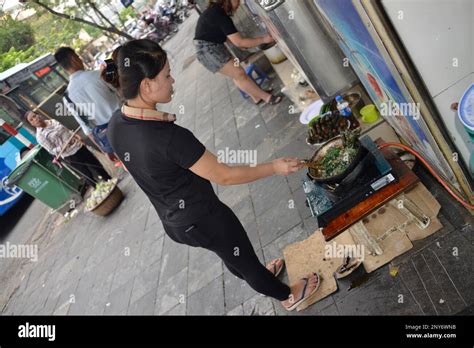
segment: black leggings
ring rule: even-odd
[[[101,176],[103,180],[107,180],[111,178],[102,165],[92,153],[83,145],[76,153],[70,156],[64,158],[64,161],[72,167],[81,174],[83,175],[86,181],[90,186],[95,187],[95,183],[93,180],[98,181],[98,177]]]
[[[197,247],[202,247],[216,253],[222,260],[231,273],[244,280],[256,291],[260,293],[277,299],[281,301],[288,299],[291,292],[289,287],[276,278],[265,266],[261,264],[242,225],[231,209],[224,204],[219,202],[218,206],[214,212],[208,216],[202,218],[194,224],[183,227],[174,227],[163,225],[168,236],[173,240],[179,243]]]

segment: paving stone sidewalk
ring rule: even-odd
[[[105,219],[82,213],[57,228],[46,229],[39,238],[39,262],[20,265],[14,262],[2,265],[3,281],[10,282],[9,289],[19,287],[14,291],[2,294],[2,314],[13,314],[198,315],[288,315],[278,302],[260,295],[228,271],[214,254],[199,248],[191,248],[175,243],[166,236],[162,225],[149,201],[129,176],[124,174],[120,186],[126,197],[120,207]],[[472,307],[474,300],[474,281],[472,277],[474,254],[472,222],[427,175],[424,179],[443,206],[441,217],[444,229],[425,240],[415,244],[415,249],[393,261],[401,268],[399,277],[391,277],[386,266],[371,274],[368,282],[353,290],[347,292],[348,284],[340,283],[340,291],[301,312],[291,312],[290,315],[453,314]],[[286,100],[277,106],[256,106],[242,97],[230,80],[208,73],[195,58],[191,39],[198,15],[193,14],[182,26],[178,34],[164,45],[170,56],[172,72],[176,80],[176,93],[173,103],[163,108],[177,114],[179,124],[190,129],[213,153],[226,149],[257,150],[259,163],[283,156],[308,157],[313,151],[305,143],[305,129],[295,116],[288,113],[290,102]],[[282,251],[288,244],[305,239],[315,231],[317,226],[304,202],[304,195],[301,185],[304,171],[286,178],[277,176],[246,185],[223,187],[214,185],[219,197],[233,209],[242,222],[261,261],[266,262],[282,255]],[[35,201],[24,215],[22,223],[31,219],[31,225],[38,229],[44,207]],[[453,248],[458,248],[458,256],[453,256]],[[403,295],[404,303],[399,303],[399,295]]]

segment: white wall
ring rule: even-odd
[[[469,164],[470,155],[474,150],[474,145],[470,140],[456,113],[450,110],[450,105],[454,102],[458,102],[464,92],[473,81],[474,75],[474,34],[473,30],[474,0],[382,0],[382,4],[415,66],[427,87],[430,94],[453,141],[465,163]]]

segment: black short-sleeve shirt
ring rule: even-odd
[[[117,110],[110,121],[108,128],[108,138],[116,154],[122,161],[131,175],[153,204],[163,224],[171,226],[186,226],[198,221],[202,217],[210,214],[217,205],[219,201],[209,181],[193,173],[189,168],[199,160],[205,151],[205,147],[190,131],[171,122],[136,120],[123,115],[121,111]]]
[[[198,20],[195,33],[195,39],[202,40],[215,43],[222,44],[226,41],[228,35],[238,32],[230,16],[226,14],[223,8],[219,6],[210,6],[201,14]]]

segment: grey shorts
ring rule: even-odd
[[[201,40],[194,40],[194,44],[196,49],[196,56],[199,62],[206,68],[213,73],[218,72],[226,63],[230,61],[233,57],[224,45]]]

